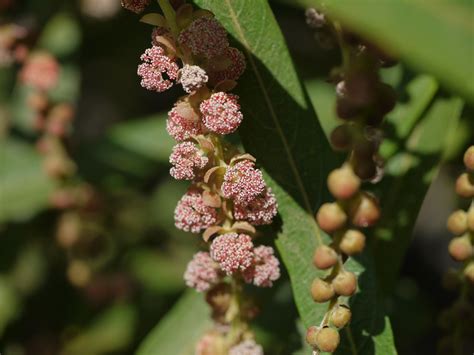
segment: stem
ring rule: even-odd
[[[170,27],[172,33],[176,38],[179,34],[179,31],[176,20],[176,13],[172,6],[170,4],[168,0],[158,0],[159,5]]]

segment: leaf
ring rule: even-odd
[[[39,48],[47,50],[55,56],[61,58],[71,55],[78,49],[81,43],[81,31],[78,23],[74,17],[66,13],[60,13],[55,15],[52,19],[48,21],[47,25],[42,33],[41,37],[38,44]]]
[[[313,215],[317,207],[329,198],[325,188],[325,180],[328,172],[339,163],[339,157],[332,152],[297,75],[281,33],[266,1],[230,1],[201,0],[195,2],[204,8],[212,9],[218,19],[243,47],[246,54],[248,67],[237,88],[245,118],[239,132],[247,151],[256,157],[268,175],[267,181],[276,193],[283,225],[276,243],[290,275],[296,303],[305,326],[319,324],[326,310],[327,305],[317,305],[312,301],[309,290],[313,278],[320,274],[312,265],[312,255],[317,243],[329,238],[318,229]],[[375,319],[366,318],[357,323],[354,335],[367,329],[371,342],[377,334],[372,332]],[[372,306],[376,303],[375,276],[367,277],[370,286],[361,281],[361,288],[373,290],[363,302]],[[374,271],[360,267],[358,272],[369,275]],[[391,336],[388,328],[377,330],[384,336]],[[356,268],[356,263],[348,263],[348,269]],[[358,343],[353,347],[360,348],[366,343]],[[378,311],[376,316],[383,320],[383,315]]]
[[[383,1],[363,0],[356,1],[350,0],[295,0],[287,3],[304,7],[318,7],[325,6],[325,11],[352,30],[364,36],[389,52],[398,56],[419,71],[426,72],[432,74],[444,84],[459,93],[470,102],[474,102],[474,80],[466,80],[466,75],[472,74],[473,49],[474,37],[474,24],[472,20],[474,13],[474,7],[454,1],[440,0],[435,1],[415,0],[387,0]]]
[[[157,161],[168,162],[170,152],[175,142],[166,132],[166,114],[165,113],[141,119],[133,120],[118,124],[109,131],[107,138],[112,142],[150,159]]]
[[[43,172],[41,166],[41,158],[37,152],[30,146],[17,140],[9,139],[0,142],[0,194],[1,198],[0,209],[0,222],[12,220],[24,220],[30,217],[48,205],[48,198],[54,187],[53,183]]]
[[[383,213],[382,218],[374,232],[377,242],[374,248],[374,252],[379,280],[385,292],[390,292],[396,280],[403,257],[410,242],[414,225],[425,195],[433,179],[435,178],[447,144],[451,135],[456,130],[464,103],[458,98],[446,97],[437,97],[431,104],[425,113],[419,117],[409,137],[397,137],[405,143],[397,151],[386,164],[386,175],[378,187]],[[391,124],[401,125],[402,121],[389,120]]]
[[[193,290],[188,290],[160,322],[151,332],[137,350],[136,355],[193,355],[195,345],[198,340],[206,330],[211,328],[212,324],[210,320],[209,309],[208,305],[204,301],[203,295]]]
[[[138,318],[134,306],[127,304],[117,304],[104,311],[92,322],[90,326],[82,331],[79,335],[68,342],[64,347],[61,354],[68,355],[83,355],[81,354],[95,355],[106,354],[127,348],[131,344],[134,335],[134,331]]]

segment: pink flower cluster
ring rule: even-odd
[[[154,46],[145,50],[145,53],[141,55],[140,59],[144,62],[138,66],[137,74],[142,77],[141,84],[144,88],[152,91],[161,92],[168,90],[173,84],[172,80],[176,80],[179,68],[177,64],[167,56],[162,48],[158,46]],[[167,79],[164,75],[168,77]]]
[[[212,132],[225,135],[234,132],[240,124],[243,118],[238,101],[238,97],[237,95],[219,92],[211,95],[209,99],[205,100],[201,103],[200,108],[204,125]]]
[[[134,12],[138,14],[144,11],[144,9],[148,6],[151,1],[149,0],[121,0],[121,6],[130,11]]]
[[[220,277],[220,273],[218,264],[210,257],[209,253],[205,252],[198,252],[188,264],[187,268],[185,272],[184,277],[186,284],[189,287],[195,288],[199,292],[207,291],[210,287],[218,282]]]
[[[229,351],[229,355],[262,355],[264,354],[262,346],[258,344],[252,339],[248,339],[243,341],[232,347]]]
[[[252,283],[256,286],[263,287],[271,287],[276,280],[280,277],[279,263],[278,259],[274,256],[273,248],[266,246],[261,246],[255,247],[250,236],[245,234],[232,233],[228,233],[219,236],[214,239],[210,248],[210,254],[205,253],[213,263],[207,262],[207,268],[202,267],[202,262],[197,264],[196,258],[203,260],[202,252],[198,253],[189,264],[185,276],[186,284],[195,288],[199,291],[206,290],[219,281],[219,278],[210,278],[209,275],[214,275],[216,268],[219,270],[221,276],[228,275],[241,275],[245,282]],[[207,280],[207,284],[204,287],[203,280]]]
[[[190,189],[179,201],[174,213],[175,224],[177,228],[189,232],[198,233],[207,228],[218,223],[218,214],[216,209],[206,205],[203,199],[201,191],[197,189]]]
[[[224,197],[233,199],[236,204],[245,206],[254,200],[265,191],[266,185],[261,171],[255,168],[253,162],[249,160],[243,160],[238,162],[234,165],[227,169],[221,189]]]
[[[173,166],[170,170],[171,176],[178,180],[193,180],[199,172],[207,165],[209,159],[204,155],[194,143],[190,142],[183,142],[174,147],[169,160]]]

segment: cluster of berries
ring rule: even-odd
[[[451,269],[445,274],[443,282],[445,287],[452,290],[460,290],[459,298],[452,306],[441,313],[439,320],[440,325],[449,335],[444,336],[439,343],[439,352],[444,354],[451,353],[462,353],[463,344],[474,336],[472,331],[474,322],[474,146],[469,146],[464,155],[464,164],[467,171],[460,175],[456,181],[455,190],[459,197],[470,200],[470,207],[466,210],[460,209],[452,213],[447,220],[447,228],[455,236],[449,244],[449,254],[456,261],[464,264],[459,270]]]
[[[189,263],[184,275],[186,284],[200,292],[206,292],[206,299],[211,307],[216,329],[204,336],[197,346],[196,354],[263,354],[261,347],[255,343],[246,323],[255,315],[255,306],[241,303],[242,284],[246,283],[261,287],[271,287],[280,276],[279,263],[271,246],[254,246],[255,226],[270,224],[277,213],[277,200],[265,182],[262,173],[255,165],[255,158],[248,154],[243,154],[221,137],[236,131],[243,119],[238,96],[229,92],[237,85],[236,81],[245,71],[245,57],[238,49],[230,47],[226,31],[210,11],[193,9],[190,4],[173,5],[166,1],[160,1],[165,16],[154,14],[145,15],[142,20],[155,26],[152,32],[151,47],[144,52],[137,72],[141,79],[141,85],[150,91],[163,92],[178,82],[186,94],[178,100],[168,114],[167,131],[177,142],[170,155],[170,174],[177,180],[191,180],[191,186],[178,203],[174,215],[176,227],[184,231],[202,234],[204,240],[210,244],[209,251],[198,252]],[[147,1],[124,1],[125,7],[136,12],[142,11]]]
[[[47,52],[41,51],[34,51],[29,53],[24,60],[19,75],[19,81],[28,88],[27,104],[33,113],[33,126],[41,135],[37,142],[36,147],[38,151],[43,157],[43,170],[55,183],[56,187],[50,197],[50,204],[61,212],[57,222],[56,239],[59,245],[67,251],[70,257],[67,275],[72,284],[79,286],[85,286],[91,278],[91,270],[84,258],[78,255],[92,243],[97,245],[96,232],[86,231],[84,220],[88,219],[88,225],[91,225],[91,213],[97,208],[97,200],[93,189],[87,184],[80,181],[76,175],[76,165],[67,152],[65,141],[70,132],[70,128],[74,115],[74,109],[70,103],[62,102],[54,102],[51,98],[51,93],[58,85],[60,78],[60,65],[54,56]],[[88,237],[83,237],[85,233]]]
[[[336,86],[336,115],[345,122],[334,129],[329,138],[334,150],[348,152],[348,158],[344,164],[330,173],[327,180],[327,187],[337,201],[321,205],[316,215],[316,219],[320,228],[332,236],[332,243],[328,245],[321,245],[315,250],[313,263],[316,268],[329,271],[326,276],[317,278],[312,282],[311,293],[314,301],[319,303],[331,301],[327,312],[320,326],[309,327],[306,340],[317,351],[334,352],[339,344],[339,334],[337,329],[344,327],[350,320],[351,312],[347,306],[339,302],[339,296],[350,297],[357,291],[357,275],[345,269],[344,262],[348,257],[362,252],[365,246],[366,236],[360,229],[373,226],[379,219],[381,214],[378,199],[369,192],[361,190],[362,181],[370,181],[374,183],[381,179],[383,174],[382,161],[377,153],[383,137],[380,127],[386,114],[395,107],[396,97],[394,90],[379,80],[379,69],[395,63],[375,47],[341,28],[339,24],[329,20],[326,15],[314,9],[309,9],[306,13],[307,24],[320,34],[319,38],[333,38],[340,44],[344,64],[331,72],[331,80]]]

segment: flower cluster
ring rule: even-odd
[[[470,200],[470,206],[467,210],[459,209],[455,211],[448,217],[447,224],[448,230],[455,236],[450,242],[448,248],[449,253],[454,261],[462,263],[462,267],[458,270],[452,269],[447,272],[444,278],[444,286],[449,289],[454,290],[459,290],[459,298],[451,307],[443,311],[440,315],[439,323],[449,335],[444,336],[439,343],[439,353],[454,353],[458,342],[461,343],[464,339],[468,340],[471,334],[466,334],[466,329],[472,329],[474,322],[474,310],[471,297],[474,284],[474,146],[470,146],[466,151],[464,155],[464,163],[466,171],[459,176],[456,181],[455,188],[456,193],[459,197]],[[454,335],[455,333],[458,339]]]
[[[204,336],[197,346],[196,353],[221,353],[224,348],[228,354],[263,354],[262,348],[248,337],[248,330],[243,325],[255,312],[245,311],[242,304],[234,302],[242,297],[242,284],[246,283],[261,287],[271,287],[280,276],[279,263],[271,246],[255,246],[255,226],[270,224],[277,213],[277,201],[271,189],[266,186],[262,173],[256,166],[255,158],[248,154],[240,154],[238,149],[225,141],[221,136],[235,133],[243,119],[238,96],[230,92],[245,69],[244,55],[237,49],[230,46],[226,31],[208,10],[193,11],[191,5],[183,4],[173,14],[168,3],[163,10],[166,18],[158,14],[153,15],[158,19],[152,33],[152,45],[141,57],[142,63],[138,68],[142,86],[150,91],[163,92],[179,82],[185,95],[178,100],[168,114],[167,131],[177,142],[170,156],[171,169],[170,174],[176,179],[191,180],[191,186],[178,203],[174,215],[176,227],[187,232],[202,233],[204,240],[210,243],[209,252],[198,252],[188,264],[184,277],[186,284],[200,292],[205,292],[215,323],[239,328],[222,332],[222,327]],[[221,343],[222,337],[227,337],[232,332],[232,339]],[[237,316],[241,322],[232,322]]]
[[[307,23],[321,35],[337,39],[345,54],[341,68],[333,71],[334,75],[331,79],[336,85],[336,112],[338,117],[346,122],[332,130],[330,140],[334,149],[349,153],[346,162],[339,168],[332,171],[327,178],[328,189],[336,201],[321,205],[316,215],[317,223],[322,230],[332,236],[333,241],[330,245],[320,244],[314,252],[313,263],[317,269],[329,271],[327,276],[315,278],[311,286],[311,293],[314,301],[320,303],[331,301],[327,313],[320,325],[308,328],[307,341],[315,351],[332,352],[338,347],[339,341],[338,329],[343,327],[350,321],[351,315],[350,309],[339,301],[339,297],[350,297],[357,291],[357,275],[345,268],[344,261],[350,256],[360,253],[364,250],[366,237],[360,229],[371,227],[379,220],[381,213],[377,198],[369,192],[361,189],[363,181],[378,182],[383,176],[383,167],[378,152],[383,136],[380,127],[386,114],[394,108],[396,101],[396,96],[393,89],[379,80],[379,68],[394,64],[371,44],[356,37],[347,42],[347,31],[338,25],[331,24],[325,15],[313,9],[306,11]]]

